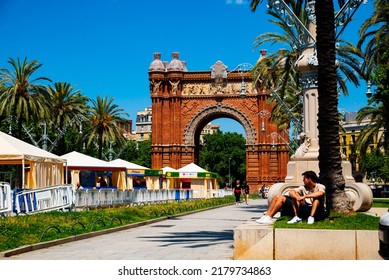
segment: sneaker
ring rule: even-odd
[[[288,224],[301,223],[302,221],[302,219],[297,216],[296,216],[289,221],[286,223]]]
[[[271,217],[267,216],[263,216],[263,217],[255,221],[258,223],[263,224],[273,224],[274,222]]]
[[[310,216],[309,215],[307,222],[307,224],[313,224],[315,220],[314,217]]]
[[[262,217],[256,220],[255,221],[255,222],[259,222],[264,219],[265,216],[262,216]]]

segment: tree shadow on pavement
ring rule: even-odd
[[[184,232],[169,232],[162,236],[161,235],[155,236],[144,236],[138,237],[144,239],[148,239],[153,242],[161,242],[165,243],[160,247],[166,247],[170,246],[179,245],[188,248],[193,248],[206,247],[219,244],[226,243],[231,243],[231,248],[233,241],[233,230],[224,230],[219,232],[211,231]]]

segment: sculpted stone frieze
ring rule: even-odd
[[[207,83],[200,83],[182,84],[182,95],[207,95],[230,94],[240,94],[241,90],[241,83],[237,82],[238,83],[229,83],[224,86],[221,84],[217,84],[215,85]],[[247,94],[255,94],[258,92],[250,81],[245,84],[246,88],[245,89]]]
[[[153,80],[151,81],[150,82],[150,86],[152,94],[153,95],[157,95],[160,89],[160,86],[162,82],[163,81]]]

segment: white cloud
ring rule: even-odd
[[[248,2],[248,0],[226,0],[226,4],[233,4],[240,5],[247,4]]]

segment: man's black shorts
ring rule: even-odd
[[[286,195],[286,200],[281,210],[281,216],[288,216],[293,217],[295,216],[293,206],[293,202],[292,197]],[[310,215],[312,207],[313,206],[305,204],[300,206],[299,213],[299,217],[302,219],[307,219]],[[321,203],[316,211],[316,212],[314,216],[315,220],[321,220],[325,219],[326,215],[326,213],[323,202]]]

